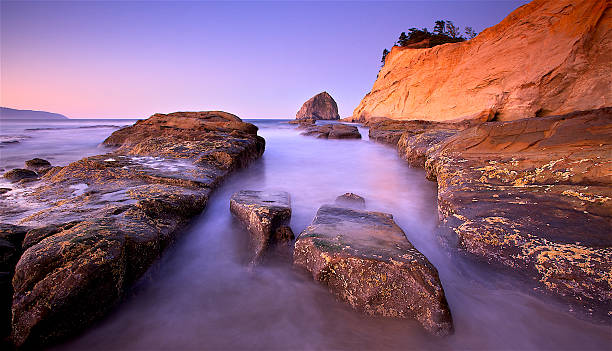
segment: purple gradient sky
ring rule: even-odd
[[[462,27],[470,25],[478,32],[499,22],[513,10],[529,1],[427,1],[383,2],[285,2],[123,1],[2,1],[0,11],[0,104],[7,107],[44,110],[61,113],[73,118],[144,118],[156,112],[166,113],[181,110],[224,110],[246,118],[292,118],[303,102],[318,92],[326,90],[337,100],[342,117],[349,116],[362,98],[371,88],[379,69],[382,49],[391,47],[399,34],[411,27],[432,27],[436,19],[447,19]]]

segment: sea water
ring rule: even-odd
[[[56,348],[62,350],[422,350],[568,350],[609,349],[612,341],[609,327],[594,324],[575,318],[556,302],[542,296],[531,294],[529,288],[508,275],[456,255],[444,245],[436,233],[438,221],[435,183],[427,181],[423,170],[412,168],[399,158],[394,149],[368,140],[366,128],[360,128],[363,140],[324,140],[300,135],[295,126],[278,121],[256,120],[260,133],[266,140],[266,150],[262,158],[232,175],[211,197],[207,208],[189,228],[179,233],[177,243],[166,251],[160,261],[129,295],[110,315],[76,338]],[[297,235],[311,222],[318,208],[346,192],[352,192],[365,197],[367,209],[391,213],[408,238],[432,263],[438,270],[454,320],[455,334],[441,339],[427,335],[416,321],[364,316],[337,300],[322,286],[284,260],[271,259],[252,269],[248,265],[248,234],[229,211],[229,198],[235,191],[244,190],[284,190],[291,194],[292,214],[291,227]],[[2,146],[2,165],[12,166],[34,156],[42,157],[60,165],[101,151],[98,145],[116,127],[100,127],[107,124],[119,125],[123,122],[87,121],[82,126],[100,126],[95,128],[55,129],[52,134],[22,130],[27,139]],[[21,145],[23,150],[10,150]]]

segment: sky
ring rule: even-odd
[[[434,20],[450,20],[460,27],[471,26],[478,32],[499,22],[511,12],[529,1],[336,1],[251,1],[247,2],[213,1],[0,1],[0,105],[13,108],[42,110],[64,114],[72,118],[144,118],[156,113],[180,111],[223,110],[245,118],[293,118],[303,102],[321,91],[328,91],[337,101],[341,117],[350,116],[365,94],[370,91],[380,68],[382,49],[391,47],[401,32],[413,27],[433,29]]]

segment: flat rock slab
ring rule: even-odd
[[[355,309],[370,315],[380,315],[388,317],[416,319],[431,334],[441,336],[453,333],[452,317],[436,269],[406,238],[404,233],[390,214],[345,208],[332,205],[323,205],[318,211],[311,225],[302,232],[295,245],[294,258],[294,265],[302,267],[311,272],[314,278],[327,286],[333,294],[350,304]]]
[[[282,191],[262,191],[244,190],[233,194],[230,200],[230,210],[245,226],[251,235],[254,258],[256,262],[266,250],[279,243],[283,242],[288,243],[295,237],[289,226],[291,215],[290,197],[289,193]]]
[[[327,124],[325,125],[301,125],[299,126],[306,130],[300,134],[302,135],[309,136],[313,136],[318,138],[327,139],[361,139],[361,135],[358,130],[357,127],[349,125],[343,124]]]

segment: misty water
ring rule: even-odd
[[[249,167],[232,175],[211,197],[207,208],[179,237],[175,245],[166,251],[160,261],[109,316],[78,337],[56,348],[60,350],[136,350],[181,349],[344,350],[469,349],[473,350],[580,349],[609,349],[611,341],[610,328],[574,318],[562,305],[545,297],[529,294],[529,288],[511,277],[457,256],[443,245],[437,234],[436,185],[425,179],[424,170],[411,168],[399,158],[394,149],[367,140],[367,129],[360,128],[364,140],[324,140],[301,136],[294,126],[275,121],[258,121],[259,134],[266,139],[265,155]],[[229,199],[233,192],[244,189],[259,190],[282,190],[290,192],[293,212],[291,227],[297,235],[311,222],[319,206],[348,191],[366,197],[367,209],[391,213],[408,238],[437,268],[453,315],[455,332],[451,337],[439,338],[428,336],[415,321],[364,316],[352,310],[303,272],[294,269],[288,259],[271,257],[253,270],[248,267],[248,235],[229,211]],[[62,156],[53,153],[49,136],[35,131],[23,131],[29,137],[18,143],[2,144],[2,167],[11,166],[33,156],[53,156],[59,165],[93,153],[100,153],[99,143],[112,131],[111,126],[73,130],[54,130],[53,141],[61,140]],[[8,151],[21,145],[26,149]]]

